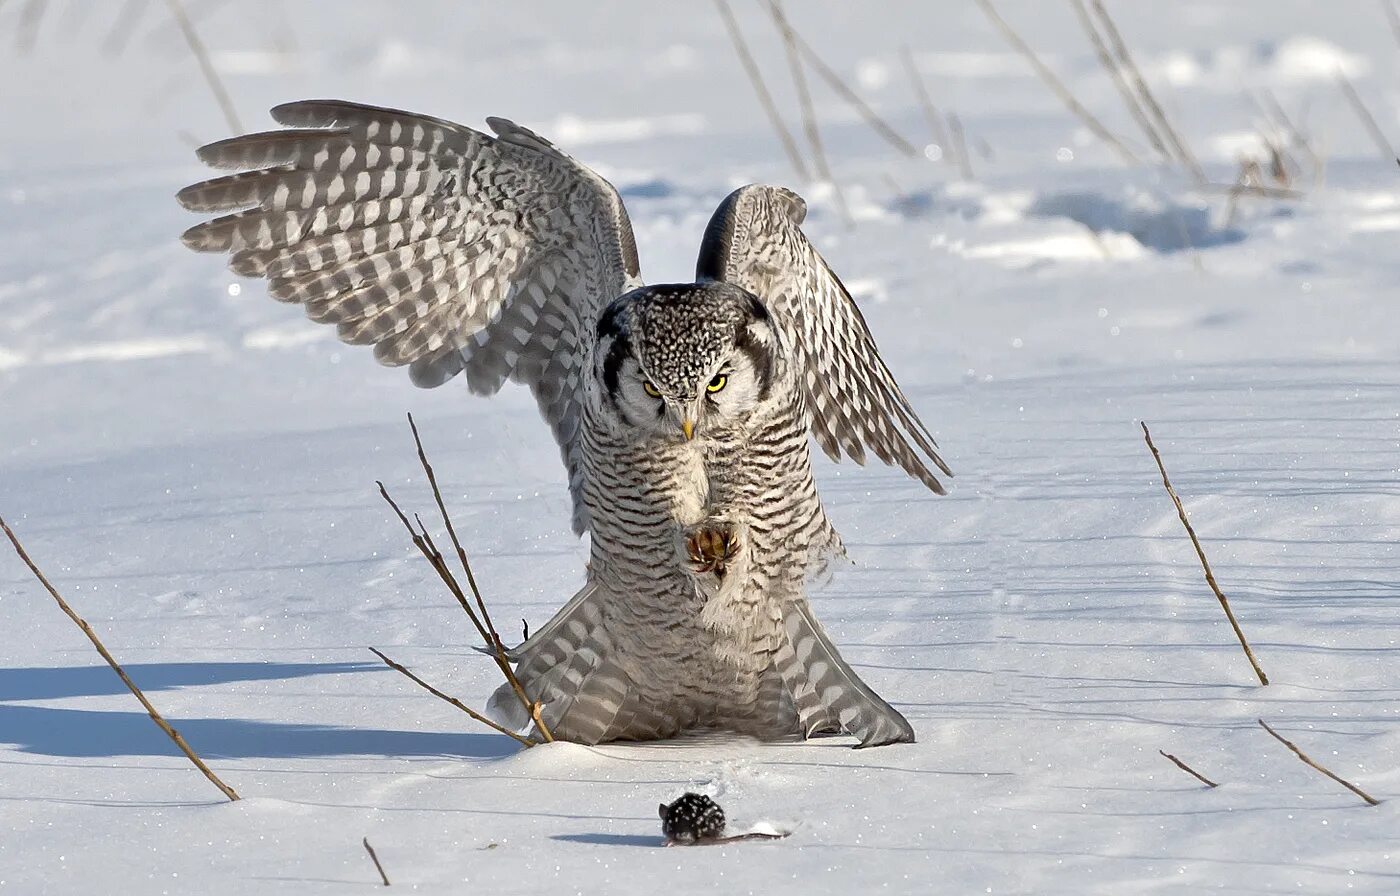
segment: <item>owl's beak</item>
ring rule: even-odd
[[[693,440],[694,430],[694,422],[687,417],[681,422],[681,429],[687,441]]]

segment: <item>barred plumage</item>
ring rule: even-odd
[[[336,325],[341,340],[370,345],[382,363],[408,366],[415,384],[434,387],[462,372],[472,392],[490,395],[510,379],[529,385],[568,465],[576,529],[591,536],[587,585],[545,626],[511,653],[519,676],[557,736],[584,742],[660,738],[695,729],[726,729],[768,738],[846,732],[868,745],[913,740],[909,724],[854,674],[811,614],[804,588],[842,548],[815,492],[807,440],[810,432],[829,456],[864,462],[866,450],[943,493],[929,465],[947,472],[932,439],[885,366],[853,300],[800,230],[806,206],[791,190],[762,186],[741,187],[719,206],[702,242],[695,284],[643,287],[627,212],[613,186],[535,134],[503,119],[487,119],[495,136],[427,116],[337,101],[304,101],[276,107],[272,116],[289,129],[222,140],[198,151],[210,166],[245,170],[188,187],[177,196],[191,210],[228,213],[189,229],[183,241],[196,250],[228,252],[234,272],[266,278],[275,299],[302,304],[312,320]],[[509,718],[519,706],[498,692],[493,708]]]

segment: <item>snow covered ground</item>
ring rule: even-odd
[[[795,25],[906,136],[930,139],[897,52],[907,42],[937,103],[965,122],[977,180],[961,183],[949,164],[898,156],[822,86],[815,93],[832,166],[858,222],[845,228],[827,186],[795,182],[710,4],[663,12],[644,2],[380,5],[188,2],[247,129],[262,128],[275,101],[323,95],[386,103],[472,123],[503,114],[542,131],[615,180],[630,208],[649,281],[688,279],[704,220],[730,187],[753,179],[792,184],[811,201],[807,231],[857,294],[883,350],[959,474],[941,500],[888,469],[821,465],[822,493],[855,561],[814,602],[848,659],[916,725],[920,743],[854,753],[841,740],[777,746],[738,741],[517,750],[375,662],[373,644],[472,704],[496,684],[457,606],[435,583],[373,491],[381,478],[409,505],[430,509],[402,415],[413,410],[502,625],[541,624],[581,581],[584,546],[571,535],[558,455],[525,394],[474,401],[456,384],[425,393],[175,240],[191,221],[172,193],[202,174],[190,147],[228,132],[162,4],[146,3],[120,54],[103,53],[118,7],[53,0],[23,54],[27,2],[0,10],[0,513],[162,711],[245,799],[229,804],[182,759],[7,549],[0,558],[0,892],[336,893],[379,885],[359,840],[368,835],[395,886],[431,892],[1390,893],[1400,891],[1400,358],[1400,170],[1382,160],[1333,81],[1344,69],[1393,141],[1400,141],[1400,52],[1375,2],[1110,3],[1145,72],[1214,180],[1232,181],[1240,153],[1258,153],[1256,92],[1268,88],[1328,157],[1325,183],[1302,201],[1241,200],[1192,191],[1175,171],[1126,167],[1073,120],[971,3],[791,4]],[[1131,122],[1066,5],[1008,1],[997,6],[1110,129],[1131,136]],[[736,823],[793,827],[785,841],[663,851],[654,807],[688,789],[714,795]],[[1146,419],[1272,685],[1259,687],[1208,589],[1134,421]],[[783,108],[796,109],[778,38],[754,3],[736,8]],[[1384,802],[1373,808],[1296,761],[1256,721],[1259,717]],[[1157,753],[1174,753],[1223,785],[1208,791]]]

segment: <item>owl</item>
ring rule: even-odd
[[[591,744],[720,729],[772,740],[846,733],[865,746],[914,741],[913,728],[851,670],[811,611],[806,589],[844,549],[816,494],[809,447],[811,436],[829,457],[864,463],[868,452],[943,493],[931,466],[951,476],[932,437],[896,384],[852,298],[800,229],[806,206],[797,194],[776,186],[743,186],[721,202],[703,235],[694,283],[644,286],[628,214],[612,185],[541,137],[505,119],[487,119],[494,136],[427,116],[339,101],[301,101],[275,107],[271,115],[286,128],[217,142],[197,151],[213,167],[242,170],[182,189],[177,198],[187,209],[224,214],[188,229],[182,240],[195,250],[229,252],[235,273],[267,279],[272,297],[302,306],[313,321],[334,324],[346,343],[372,345],[379,362],[404,367],[419,386],[437,386],[460,374],[475,394],[493,394],[509,379],[529,387],[560,448],[568,474],[575,530],[590,540],[586,584],[547,624],[509,653],[519,679],[556,738]],[[504,687],[491,700],[493,712],[524,731],[531,723]]]

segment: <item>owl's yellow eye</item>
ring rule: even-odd
[[[712,393],[717,393],[724,389],[727,384],[727,375],[723,374],[718,374],[707,384],[707,392]]]
[[[650,381],[644,380],[642,386],[646,394],[654,398],[661,398],[661,393]]]

